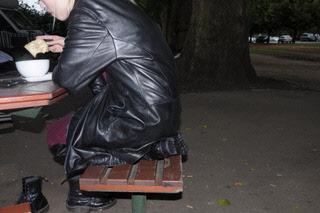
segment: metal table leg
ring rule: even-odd
[[[145,213],[146,211],[146,195],[142,194],[133,194],[132,197],[132,213]]]

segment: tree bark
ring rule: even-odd
[[[180,58],[177,59],[179,71],[179,76],[183,84],[191,86],[202,84],[212,89],[243,88],[249,88],[249,79],[257,77],[251,63],[249,53],[248,35],[249,30],[248,13],[248,0],[232,0],[228,1],[220,0],[192,0],[192,14],[189,29],[183,47]]]
[[[169,0],[167,5],[163,10],[161,17],[162,25],[162,29],[163,33],[167,40],[173,53],[176,54],[180,53],[183,47],[186,37],[190,24],[192,8],[192,0]]]

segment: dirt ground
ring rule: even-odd
[[[181,130],[187,139],[190,152],[183,166],[184,192],[176,196],[166,195],[149,197],[147,204],[147,213],[294,213],[319,213],[320,181],[320,143],[319,139],[320,113],[320,72],[319,62],[299,61],[251,54],[252,63],[257,72],[258,76],[291,81],[309,88],[311,90],[293,90],[259,89],[235,91],[216,91],[204,93],[181,94],[182,112]],[[61,185],[60,182],[64,175],[63,166],[55,162],[46,142],[46,130],[42,116],[49,114],[51,118],[59,118],[73,113],[90,99],[90,92],[86,91],[76,96],[70,96],[50,106],[43,108],[41,116],[35,120],[20,126],[14,132],[0,135],[0,207],[14,205],[21,192],[21,178],[32,175],[41,175],[48,178],[48,182],[43,183],[43,192],[49,202],[50,208],[49,213],[67,213],[65,206],[68,190],[68,183]],[[130,195],[116,195],[119,203],[105,213],[123,213],[131,211]],[[231,205],[219,205],[219,199],[228,200]]]
[[[282,58],[273,56],[257,54],[251,54],[251,60],[252,64],[255,69],[258,76],[263,77],[272,78],[278,80],[284,80],[313,90],[320,91],[320,62],[318,61],[298,60],[286,58]]]

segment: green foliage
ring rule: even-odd
[[[135,0],[138,5],[156,22],[161,25],[161,15],[163,11],[163,8],[167,6],[170,2],[170,0]]]
[[[67,24],[66,22],[62,22],[56,19],[54,27],[53,26],[54,19],[50,14],[39,11],[35,9],[35,8],[23,3],[20,3],[18,10],[32,22],[37,28],[41,30],[47,34],[54,34],[58,35],[65,36],[67,31]]]
[[[320,0],[249,0],[249,10],[250,30],[250,34],[259,33],[277,34],[281,34],[281,32],[287,32],[289,31],[292,35],[296,35],[297,32],[303,33],[304,31],[308,31],[312,29],[318,33],[320,24]]]
[[[249,0],[249,9],[250,31],[253,33],[258,33],[264,32],[270,35],[274,33],[280,26],[280,24],[278,16],[279,4],[282,0]]]

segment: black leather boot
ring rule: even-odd
[[[187,155],[188,151],[188,147],[185,139],[181,132],[176,135],[178,136],[173,137],[169,137],[161,140],[151,145],[149,152],[143,156],[144,159],[149,160],[156,160],[164,158],[175,155]]]
[[[25,203],[29,203],[31,208],[32,213],[44,213],[48,211],[49,209],[49,205],[47,200],[45,196],[41,193],[42,187],[42,181],[43,177],[39,176],[29,176],[31,177],[26,177],[22,179],[22,193],[19,198],[18,203],[18,204]]]
[[[79,184],[79,180],[80,176],[76,176],[68,180],[69,184],[69,192],[66,204],[67,209],[72,212],[80,212],[101,211],[110,208],[116,204],[116,199],[108,194],[109,193],[89,192],[80,190]]]

